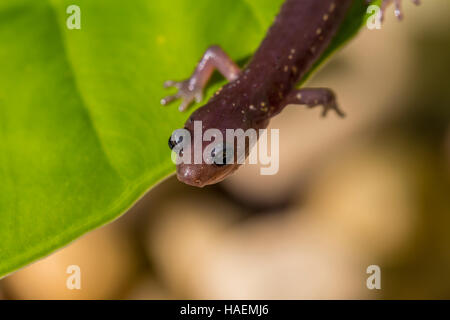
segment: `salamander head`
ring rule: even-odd
[[[237,170],[239,166],[236,162],[232,148],[221,143],[217,143],[213,138],[213,141],[202,142],[197,151],[201,155],[201,159],[195,159],[195,148],[194,143],[196,139],[186,139],[186,133],[190,131],[186,129],[181,129],[185,133],[173,134],[169,140],[169,147],[176,153],[177,163],[177,179],[186,184],[198,187],[202,187],[220,182]]]

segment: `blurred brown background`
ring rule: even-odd
[[[450,58],[450,0],[431,0],[417,8],[405,1],[405,20],[401,24],[395,20],[391,9],[382,30],[365,30],[315,76],[308,86],[327,86],[334,89],[347,116],[344,121],[331,114],[325,119],[320,118],[320,110],[292,106],[271,122],[271,127],[280,129],[280,172],[274,176],[260,176],[258,166],[247,166],[222,184],[200,190],[182,185],[172,176],[150,192],[128,213],[113,223],[90,233],[58,252],[0,281],[0,299],[111,299],[192,299],[288,299],[367,298],[371,299],[412,298],[450,298],[450,87],[449,82]],[[70,265],[80,265],[82,290],[68,290],[66,268]],[[373,264],[381,267],[381,290],[368,290],[366,268]]]

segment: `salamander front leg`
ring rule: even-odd
[[[182,99],[182,102],[179,108],[180,112],[186,110],[193,101],[200,102],[203,100],[203,91],[213,72],[217,69],[224,77],[230,81],[235,80],[238,76],[240,72],[239,68],[223,50],[218,46],[212,46],[207,49],[191,77],[183,81],[167,81],[163,84],[166,88],[171,87],[176,87],[179,91],[174,95],[166,97],[161,100],[161,104],[165,105],[177,99]]]
[[[323,106],[322,116],[325,117],[330,110],[334,110],[340,117],[344,117],[345,115],[339,108],[334,93],[330,89],[324,88],[303,88],[305,89],[294,90],[287,96],[283,102],[284,106],[291,104],[305,105],[311,108],[318,106]]]

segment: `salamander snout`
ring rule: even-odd
[[[237,170],[239,164],[231,164],[220,166],[213,164],[182,164],[177,165],[177,178],[182,182],[192,186],[201,187],[208,185],[217,183],[223,180]]]
[[[207,183],[204,178],[206,178],[202,175],[203,169],[203,165],[197,165],[193,164],[191,165],[185,164],[181,164],[177,166],[177,176],[180,181],[189,185],[195,186],[198,187],[202,187],[206,185]]]

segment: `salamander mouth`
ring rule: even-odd
[[[212,184],[210,183],[204,183],[200,180],[183,180],[179,178],[179,176],[178,175],[178,179],[182,182],[188,185],[200,188],[202,188],[207,185]]]
[[[218,167],[214,165],[198,164],[199,165],[191,164],[181,164],[177,166],[177,176],[178,180],[186,184],[197,187],[203,187],[208,185],[215,184],[222,181],[237,170],[238,165],[234,164]]]

